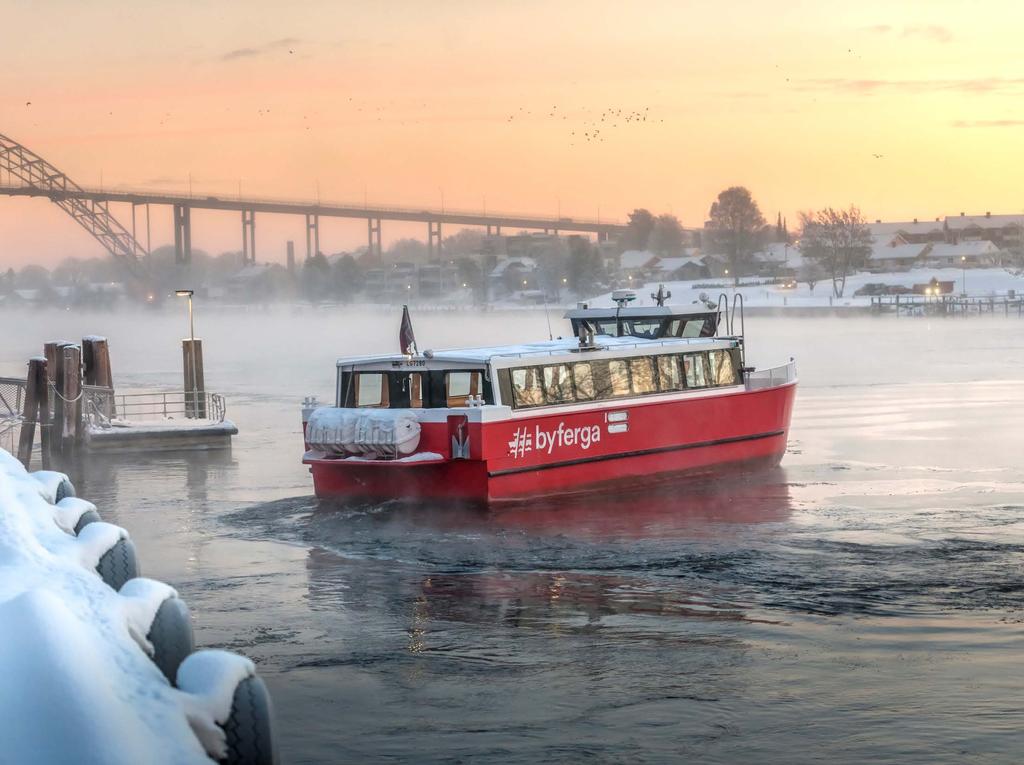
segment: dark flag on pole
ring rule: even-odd
[[[403,305],[403,311],[399,337],[401,352],[408,355],[416,355],[416,343],[411,320],[407,305]]]

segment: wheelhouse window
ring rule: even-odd
[[[694,338],[702,336],[705,324],[704,319],[687,320],[683,329],[682,337],[687,338]]]
[[[373,372],[364,372],[355,374],[355,406],[361,408],[387,408],[389,404],[387,378],[385,373]]]
[[[623,360],[610,360],[608,364],[612,396],[628,396],[631,392],[629,377],[629,370],[627,361]]]
[[[629,362],[632,382],[632,391],[637,394],[644,394],[656,392],[654,372],[654,358],[649,356],[632,358]]]
[[[576,400],[593,400],[595,397],[595,388],[592,368],[590,362],[573,363],[572,370],[575,387]]]
[[[453,371],[446,373],[446,402],[448,407],[455,407],[466,406],[469,398],[473,396],[479,396],[482,389],[481,381],[482,377],[481,373],[476,371]]]
[[[407,378],[407,382],[409,398],[411,408],[423,408],[423,383],[422,374],[418,373],[410,373]]]
[[[683,383],[679,356],[661,356],[657,357],[659,384],[660,391],[677,391],[682,389]]]

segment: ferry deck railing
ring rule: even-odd
[[[744,378],[745,385],[747,390],[755,390],[771,388],[797,381],[796,364],[792,360],[786,364],[775,367],[747,372]]]
[[[157,391],[137,393],[115,393],[113,389],[95,386],[83,386],[84,413],[90,423],[103,427],[108,426],[115,420],[138,423],[183,418],[222,422],[226,414],[226,405],[222,395],[204,391]]]

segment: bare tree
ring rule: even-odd
[[[800,249],[803,255],[821,265],[831,277],[833,285],[833,295],[838,298],[843,296],[847,276],[855,269],[863,267],[872,249],[872,237],[866,222],[856,205],[846,210],[827,208],[813,213],[801,213],[801,224]]]
[[[738,285],[740,275],[748,269],[766,224],[762,214],[748,189],[737,186],[722,191],[710,209],[708,227],[714,247],[727,256],[730,272],[734,279],[734,283]]]
[[[799,274],[799,279],[807,283],[810,292],[813,296],[813,291],[816,285],[821,279],[823,275],[822,269],[816,262],[808,261],[801,268]]]

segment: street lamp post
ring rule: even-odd
[[[962,271],[963,293],[966,298],[967,293],[966,286],[966,256],[962,255],[961,258]]]
[[[189,289],[180,289],[175,291],[176,297],[187,297],[188,301],[189,336],[190,358],[191,362],[190,369],[186,385],[190,386],[192,395],[191,406],[186,408],[189,416],[196,417],[198,410],[198,389],[197,376],[198,370],[196,356],[196,350],[194,330],[193,296],[195,290]]]

